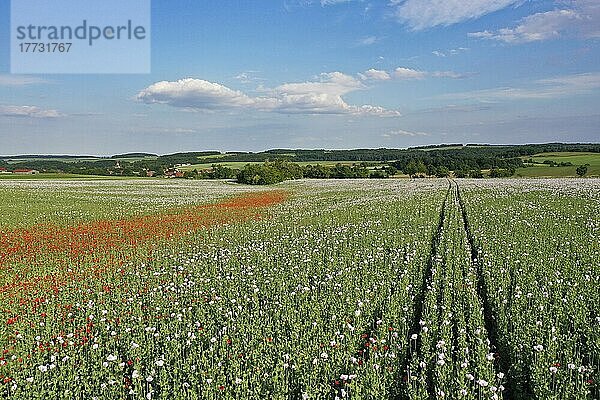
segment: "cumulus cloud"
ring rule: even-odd
[[[360,78],[364,80],[386,81],[391,79],[391,77],[389,73],[385,71],[373,69],[370,69],[359,75]]]
[[[42,109],[35,106],[26,106],[4,105],[0,105],[0,116],[7,117],[39,118],[57,118],[65,115],[56,110],[50,109]]]
[[[520,20],[517,26],[510,28],[503,28],[496,31],[484,31],[469,33],[470,37],[500,41],[511,44],[550,40],[566,35],[572,35],[588,39],[589,38],[600,38],[600,3],[596,0],[579,0],[568,3],[572,7],[533,14]]]
[[[396,7],[395,14],[400,21],[406,24],[414,30],[421,30],[437,26],[446,26],[472,19],[494,12],[515,4],[521,3],[523,0],[411,0],[391,0],[391,5]]]
[[[441,98],[464,99],[477,99],[481,101],[516,100],[539,99],[551,99],[588,94],[600,89],[600,72],[588,73],[568,75],[552,78],[538,80],[528,87],[505,87],[450,94],[441,96]]]
[[[412,80],[413,79],[422,79],[426,77],[427,73],[422,71],[412,69],[403,67],[397,67],[393,73],[393,76],[398,79]]]
[[[318,76],[316,80],[299,83],[288,83],[278,86],[275,90],[276,93],[288,95],[301,94],[314,94],[312,93],[325,94],[339,96],[346,94],[350,92],[365,88],[363,84],[357,79],[352,76],[339,72],[333,72],[329,73],[323,73]]]
[[[252,97],[242,92],[234,90],[220,84],[191,78],[174,81],[164,81],[153,84],[139,92],[136,97],[138,101],[148,104],[166,104],[176,107],[192,110],[212,111],[237,109],[242,110],[252,110],[290,114],[344,114],[390,116],[399,115],[397,111],[388,110],[382,107],[370,105],[355,106],[347,104],[342,96],[355,91],[365,89],[364,84],[357,78],[338,72],[320,74],[315,80],[297,83],[286,83],[271,89],[264,89],[262,96]]]
[[[225,108],[250,106],[256,101],[240,91],[233,90],[225,86],[203,80],[187,78],[173,82],[165,81],[158,82],[144,89],[137,95],[137,99],[145,103],[151,103],[168,104],[177,107],[211,110],[215,110]]]
[[[373,68],[353,76],[338,72],[323,73],[311,80],[303,82],[285,83],[273,88],[259,88],[259,96],[251,96],[241,91],[232,89],[221,84],[199,79],[188,78],[175,81],[163,81],[155,83],[140,91],[136,97],[137,101],[148,104],[164,104],[189,110],[210,111],[249,110],[290,114],[341,114],[383,116],[399,116],[399,112],[374,105],[351,105],[344,100],[344,96],[353,92],[368,89],[367,83],[397,80],[416,80],[428,77],[457,79],[465,76],[452,71],[426,72],[404,67],[400,67],[390,72]]]
[[[389,72],[381,70],[371,69],[357,75],[364,81],[385,81],[394,79],[399,80],[418,80],[428,78],[426,77],[442,78],[461,79],[467,77],[468,75],[459,73],[452,71],[438,71],[430,72],[413,69],[405,67],[398,67],[393,71]]]
[[[330,114],[353,114],[392,115],[398,114],[392,111],[388,111],[380,107],[367,105],[358,107],[349,105],[343,100],[342,96],[355,91],[365,89],[364,84],[352,76],[337,72],[321,74],[317,80],[300,83],[289,83],[278,86],[272,90],[269,98],[274,102],[271,106],[275,111],[287,113]]]

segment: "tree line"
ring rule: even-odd
[[[524,166],[522,157],[544,152],[591,152],[600,153],[600,144],[571,144],[549,143],[544,144],[492,146],[468,144],[437,145],[406,149],[307,150],[277,149],[257,153],[243,152],[222,153],[214,151],[179,153],[159,156],[145,153],[132,153],[100,158],[68,156],[26,156],[7,158],[0,157],[0,166],[10,170],[27,168],[47,172],[55,172],[90,175],[123,176],[161,176],[179,165],[188,164],[215,164],[231,162],[266,163],[260,174],[256,174],[257,167],[245,167],[240,171],[242,180],[250,180],[247,176],[268,176],[269,182],[279,176],[292,177],[300,176],[310,178],[385,177],[391,175],[390,171],[401,171],[413,177],[422,176],[448,176],[451,170],[458,177],[482,177],[482,170],[490,170],[491,177],[512,176],[516,169]],[[205,170],[186,173],[186,177],[209,179],[237,178],[238,172],[212,166]],[[346,161],[330,168],[320,165],[290,167],[297,162],[327,162]],[[280,162],[286,162],[285,167],[281,166]]]

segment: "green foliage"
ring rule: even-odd
[[[482,178],[484,177],[482,172],[481,169],[473,169],[469,171],[469,177],[472,178]]]
[[[469,176],[469,171],[461,168],[454,171],[454,176],[457,178],[465,178]]]
[[[588,167],[587,165],[583,165],[578,167],[577,166],[576,172],[578,176],[582,177],[586,175],[588,171]]]
[[[291,164],[284,161],[277,161],[275,162],[267,162],[261,165],[251,164],[246,165],[243,169],[238,172],[237,177],[237,181],[241,183],[253,185],[267,185],[282,182],[286,180],[303,178],[301,167],[295,164]]]
[[[261,164],[248,164],[241,170],[237,174],[237,181],[241,183],[255,185],[267,185],[282,182],[286,180],[290,180],[306,178],[323,179],[347,179],[370,178],[386,178],[390,176],[389,169],[382,168],[371,172],[364,163],[352,165],[348,165],[339,163],[334,166],[312,165],[302,166],[296,163],[292,163],[282,160],[272,162],[268,162]],[[391,172],[396,172],[392,168]]]
[[[236,172],[234,169],[222,166],[221,166],[217,164],[212,166],[212,170],[207,174],[209,179],[232,179],[236,177]]]
[[[351,163],[386,163],[398,171],[402,171],[410,176],[433,176],[444,175],[437,172],[440,167],[455,172],[455,176],[464,175],[464,171],[497,169],[509,171],[533,164],[560,167],[579,165],[589,161],[580,161],[580,154],[590,158],[595,157],[600,151],[600,144],[569,144],[551,143],[549,144],[496,146],[484,145],[438,145],[407,149],[308,150],[278,149],[257,153],[232,152],[223,154],[215,151],[181,153],[159,156],[146,153],[129,153],[111,157],[43,156],[27,155],[15,157],[0,157],[0,166],[10,169],[21,168],[29,168],[44,172],[115,176],[145,176],[147,171],[154,171],[156,176],[161,175],[164,171],[179,165],[197,165],[200,159],[203,164],[238,163],[263,162],[272,163],[280,160],[292,163],[323,162],[330,163],[341,160]],[[348,171],[343,168],[336,168],[314,166],[310,168],[303,168],[303,174],[309,177],[363,177],[370,176],[362,171]],[[236,174],[232,171],[201,171],[199,166],[198,174],[187,174],[195,178],[216,179],[231,179]],[[539,156],[540,153],[555,155],[558,159],[554,160]],[[595,174],[596,166],[592,162],[589,173]],[[571,154],[571,157],[560,157],[560,153]],[[530,156],[525,165],[523,159]],[[558,170],[554,174],[561,174]]]
[[[417,165],[415,161],[414,160],[410,160],[404,167],[405,168],[401,168],[405,174],[412,178],[417,172]],[[396,166],[398,165],[396,164],[395,164]]]
[[[492,168],[490,171],[490,177],[493,178],[500,178],[513,176],[515,173],[515,169],[513,168],[506,169]]]
[[[435,170],[435,176],[439,178],[444,178],[449,176],[450,172],[447,167],[441,166]]]

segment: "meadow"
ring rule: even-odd
[[[530,158],[537,163],[542,163],[545,161],[552,161],[558,164],[563,163],[571,163],[573,166],[553,166],[541,164],[528,164],[527,168],[519,168],[515,175],[519,177],[573,177],[577,176],[576,170],[579,165],[587,165],[588,169],[587,176],[600,176],[600,154],[596,153],[578,152],[555,152],[553,153],[540,153],[532,156],[522,157],[525,161]]]
[[[600,179],[372,180],[300,180],[260,188],[215,181],[159,180],[0,180],[0,269],[0,349],[0,398],[13,399],[599,399],[600,359]]]

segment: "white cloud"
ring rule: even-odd
[[[33,106],[0,105],[0,116],[7,117],[15,117],[38,118],[57,118],[65,115],[56,110],[48,109],[43,109]]]
[[[418,136],[428,136],[431,134],[424,132],[416,132],[399,129],[395,130],[393,130],[387,133],[382,135],[382,137],[386,137],[387,138],[397,136],[415,137]]]
[[[349,2],[354,0],[321,0],[320,3],[323,6],[335,5],[337,4]]]
[[[500,41],[511,44],[541,41],[558,38],[566,34],[586,38],[600,38],[600,3],[596,0],[577,0],[568,3],[572,7],[533,14],[520,20],[517,26],[513,28],[505,28],[494,31],[484,31],[469,33],[470,37]]]
[[[431,76],[438,78],[463,79],[465,78],[469,75],[459,73],[452,71],[437,71],[432,73],[431,72]]]
[[[242,83],[246,84],[253,83],[261,81],[265,81],[267,79],[261,78],[255,75],[259,72],[257,71],[244,71],[233,77],[235,79]]]
[[[472,100],[475,99],[481,101],[515,100],[538,99],[552,99],[592,93],[600,88],[600,72],[585,73],[538,80],[528,87],[505,87],[458,93],[454,93],[441,96],[439,98],[466,99]]]
[[[153,103],[168,104],[177,107],[210,110],[237,107],[243,107],[253,105],[255,100],[241,92],[233,90],[220,84],[197,79],[188,78],[173,82],[165,81],[158,82],[141,91],[137,96],[138,100],[148,104]]]
[[[339,114],[385,116],[400,116],[399,112],[374,105],[350,105],[342,98],[349,93],[367,89],[366,82],[423,79],[427,77],[450,78],[461,78],[465,76],[451,71],[433,72],[426,72],[403,67],[399,67],[391,73],[383,70],[371,69],[357,75],[356,77],[339,72],[324,73],[307,82],[285,83],[273,88],[258,87],[259,96],[251,96],[241,91],[234,90],[221,84],[198,79],[189,78],[176,81],[164,81],[155,83],[140,91],[136,97],[137,101],[149,104],[165,104],[192,111],[213,111],[250,110],[290,114]]]
[[[360,39],[357,43],[357,45],[362,46],[368,46],[372,45],[376,43],[380,40],[378,37],[374,36],[370,36]]]
[[[438,50],[432,51],[432,55],[433,54],[439,57],[446,57],[450,55],[456,55],[460,53],[465,52],[469,50],[469,48],[461,47],[456,48],[447,50]]]
[[[505,28],[492,32],[486,31],[470,33],[468,35],[472,37],[484,39],[491,39],[501,41],[508,43],[520,43],[540,41],[556,38],[573,24],[581,20],[580,14],[572,10],[555,10],[547,12],[534,14],[524,18],[515,28]]]
[[[391,77],[389,73],[385,71],[373,69],[370,69],[359,75],[363,80],[369,80],[382,81],[389,80],[392,78]]]
[[[500,10],[514,4],[522,3],[522,0],[416,0],[391,0],[391,4],[396,7],[396,15],[400,21],[404,22],[414,30],[420,30],[441,25],[445,26],[480,17],[487,14]]]
[[[0,86],[23,86],[28,85],[48,83],[48,81],[36,77],[23,75],[18,75],[0,74]]]
[[[425,72],[412,69],[403,67],[399,67],[393,72],[393,76],[398,79],[410,80],[415,79],[422,79],[426,77],[427,73]]]
[[[197,79],[190,78],[172,82],[166,81],[156,83],[140,91],[136,97],[138,101],[149,104],[158,103],[191,110],[215,111],[236,109],[241,110],[253,110],[291,114],[345,114],[387,116],[397,116],[398,112],[376,106],[368,105],[356,106],[347,104],[342,97],[343,95],[366,88],[358,79],[340,72],[320,74],[315,80],[298,83],[286,83],[272,89],[263,89],[264,96],[252,97],[219,84]]]
[[[385,81],[393,79],[402,80],[420,80],[428,77],[441,78],[445,78],[460,79],[465,78],[469,75],[459,73],[452,71],[438,71],[432,72],[422,71],[404,67],[399,67],[390,73],[381,70],[371,69],[357,75],[364,81]]]
[[[318,76],[316,80],[300,83],[289,83],[278,86],[275,90],[277,93],[284,94],[314,94],[312,93],[325,94],[339,96],[346,94],[350,92],[365,88],[363,84],[357,79],[352,76],[344,74],[340,72],[333,72],[329,73],[323,73]]]

